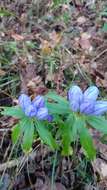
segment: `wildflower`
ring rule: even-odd
[[[96,86],[92,86],[87,89],[83,94],[82,90],[77,86],[75,85],[73,86],[72,86],[68,92],[68,99],[70,104],[70,108],[75,112],[78,112],[83,113],[89,115],[100,115],[104,114],[107,110],[107,101],[97,100],[98,94],[99,96],[99,91],[97,87]]]
[[[19,104],[21,107],[26,116],[31,117],[37,117],[37,119],[42,120],[46,120],[46,119],[50,121],[51,120],[51,116],[49,115],[47,107],[45,106],[45,102],[43,97],[39,95],[32,101],[31,101],[30,97],[25,94],[21,94],[23,95],[20,95],[19,100]]]

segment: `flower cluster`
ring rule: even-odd
[[[72,86],[68,92],[68,99],[70,104],[70,108],[73,110],[71,111],[83,113],[87,115],[101,115],[107,111],[107,101],[105,101],[97,100],[98,94],[99,96],[99,91],[97,87],[96,86],[92,86],[87,89],[83,94],[82,90],[77,86],[76,85]]]
[[[19,100],[19,104],[21,107],[26,116],[31,117],[35,117],[40,120],[49,120],[49,121],[51,120],[51,116],[49,115],[47,107],[45,106],[45,102],[43,97],[39,95],[32,101],[31,101],[30,97],[25,94],[21,94],[23,95],[20,95],[19,99],[17,100]]]

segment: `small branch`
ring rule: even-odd
[[[6,132],[11,131],[11,128],[2,128],[1,127],[0,132]]]
[[[6,169],[10,169],[10,168],[18,166],[22,161],[24,158],[24,156],[22,156],[17,159],[11,160],[5,163],[0,164],[0,172],[4,170],[6,167]],[[35,157],[37,153],[35,152],[37,151],[33,152],[28,155],[28,159],[26,161],[29,159],[33,160]]]
[[[96,61],[98,59],[104,54],[107,52],[107,49],[104,50],[100,53],[93,59],[92,58],[92,62]]]

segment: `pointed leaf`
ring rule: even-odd
[[[23,111],[22,110],[19,106],[16,106],[12,107],[6,107],[5,106],[4,111],[1,112],[2,115],[6,115],[11,116],[18,118],[21,118],[25,116]]]
[[[67,156],[72,155],[73,151],[71,146],[72,136],[71,126],[70,125],[66,125],[66,124],[62,126],[62,131],[61,129],[62,133],[61,131],[62,141],[62,155]]]
[[[86,119],[87,119],[87,123],[92,126],[92,127],[105,134],[107,134],[107,120],[104,119],[104,117],[98,116],[87,116]]]
[[[0,7],[0,15],[1,17],[6,16],[14,16],[13,12],[10,12],[10,11],[6,9],[1,9]]]
[[[96,155],[96,152],[94,147],[92,138],[88,130],[88,129],[83,127],[81,131],[80,132],[80,142],[86,153],[89,159],[94,159]]]
[[[15,125],[12,129],[12,141],[14,144],[17,143],[20,136],[21,135],[20,124],[19,123]]]
[[[80,142],[82,146],[85,151],[86,154],[89,159],[94,159],[96,155],[96,152],[94,147],[92,138],[87,128],[86,129],[86,124],[84,120],[82,119],[84,118],[78,118],[78,129],[80,137]]]
[[[50,92],[46,95],[46,99],[47,98],[54,100],[56,102],[61,103],[59,104],[64,104],[68,105],[68,101],[63,97],[59,95],[54,92]]]
[[[72,117],[69,121],[70,125],[72,126],[71,131],[72,129],[72,137],[71,141],[73,142],[76,141],[78,136],[77,135],[78,130],[78,126],[77,122],[76,117],[72,115]]]
[[[62,115],[70,113],[71,111],[68,106],[63,105],[56,103],[47,103],[47,107],[50,113],[53,114],[58,114]]]
[[[45,125],[44,127],[44,124],[42,122],[38,121],[39,122],[35,122],[36,128],[41,139],[42,141],[43,139],[43,142],[50,146],[53,150],[57,148],[57,145],[51,133]]]
[[[20,123],[20,127],[21,133],[25,133],[24,132],[26,129],[29,122],[29,118],[25,116],[26,117],[24,117],[18,122]]]
[[[27,123],[26,124],[26,129],[24,133],[22,147],[25,152],[29,152],[31,150],[33,141],[34,133],[34,125],[32,121],[32,120],[29,119]]]
[[[105,22],[102,29],[103,32],[107,32],[107,23]]]
[[[73,127],[74,119],[73,115],[70,114],[65,122],[59,120],[58,123],[59,128],[58,132],[61,137],[62,141],[61,143],[62,149],[62,155],[67,156],[72,155],[73,151],[71,145],[72,140],[73,142],[73,129],[72,131]]]
[[[63,97],[60,96],[54,92],[49,92],[46,96],[47,103],[46,103],[49,110],[52,114],[66,114],[71,112],[71,110],[69,108],[69,104],[67,100]],[[52,100],[52,103],[48,102],[49,99]]]

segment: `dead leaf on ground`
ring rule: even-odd
[[[87,33],[82,33],[80,38],[79,43],[82,49],[87,50],[89,52],[93,51],[91,50],[93,49],[91,44],[90,41],[91,36]]]
[[[52,51],[51,45],[49,41],[45,40],[42,40],[42,42],[40,46],[42,54],[45,55],[49,55]]]
[[[51,190],[49,189],[57,190],[66,190],[66,188],[64,187],[65,186],[60,183],[58,183],[58,182],[53,185],[53,189],[52,186],[51,182],[47,176],[44,176],[45,179],[44,182],[42,178],[37,178],[36,185],[35,186],[35,190]]]
[[[49,35],[51,42],[51,47],[54,48],[56,47],[54,46],[58,46],[56,45],[60,44],[62,38],[61,33],[62,32],[55,32],[55,30],[53,30]]]
[[[86,21],[86,17],[82,16],[81,16],[79,17],[78,17],[77,22],[79,25],[80,23],[80,25],[85,23]]]
[[[14,40],[19,41],[23,41],[24,39],[25,38],[21,35],[14,33],[12,34],[11,35],[11,36]]]
[[[107,163],[102,159],[98,158],[92,162],[93,167],[94,171],[95,174],[97,172],[99,175],[101,180],[105,179],[106,177],[107,179]]]
[[[0,69],[0,76],[4,76],[6,73],[4,70]]]

